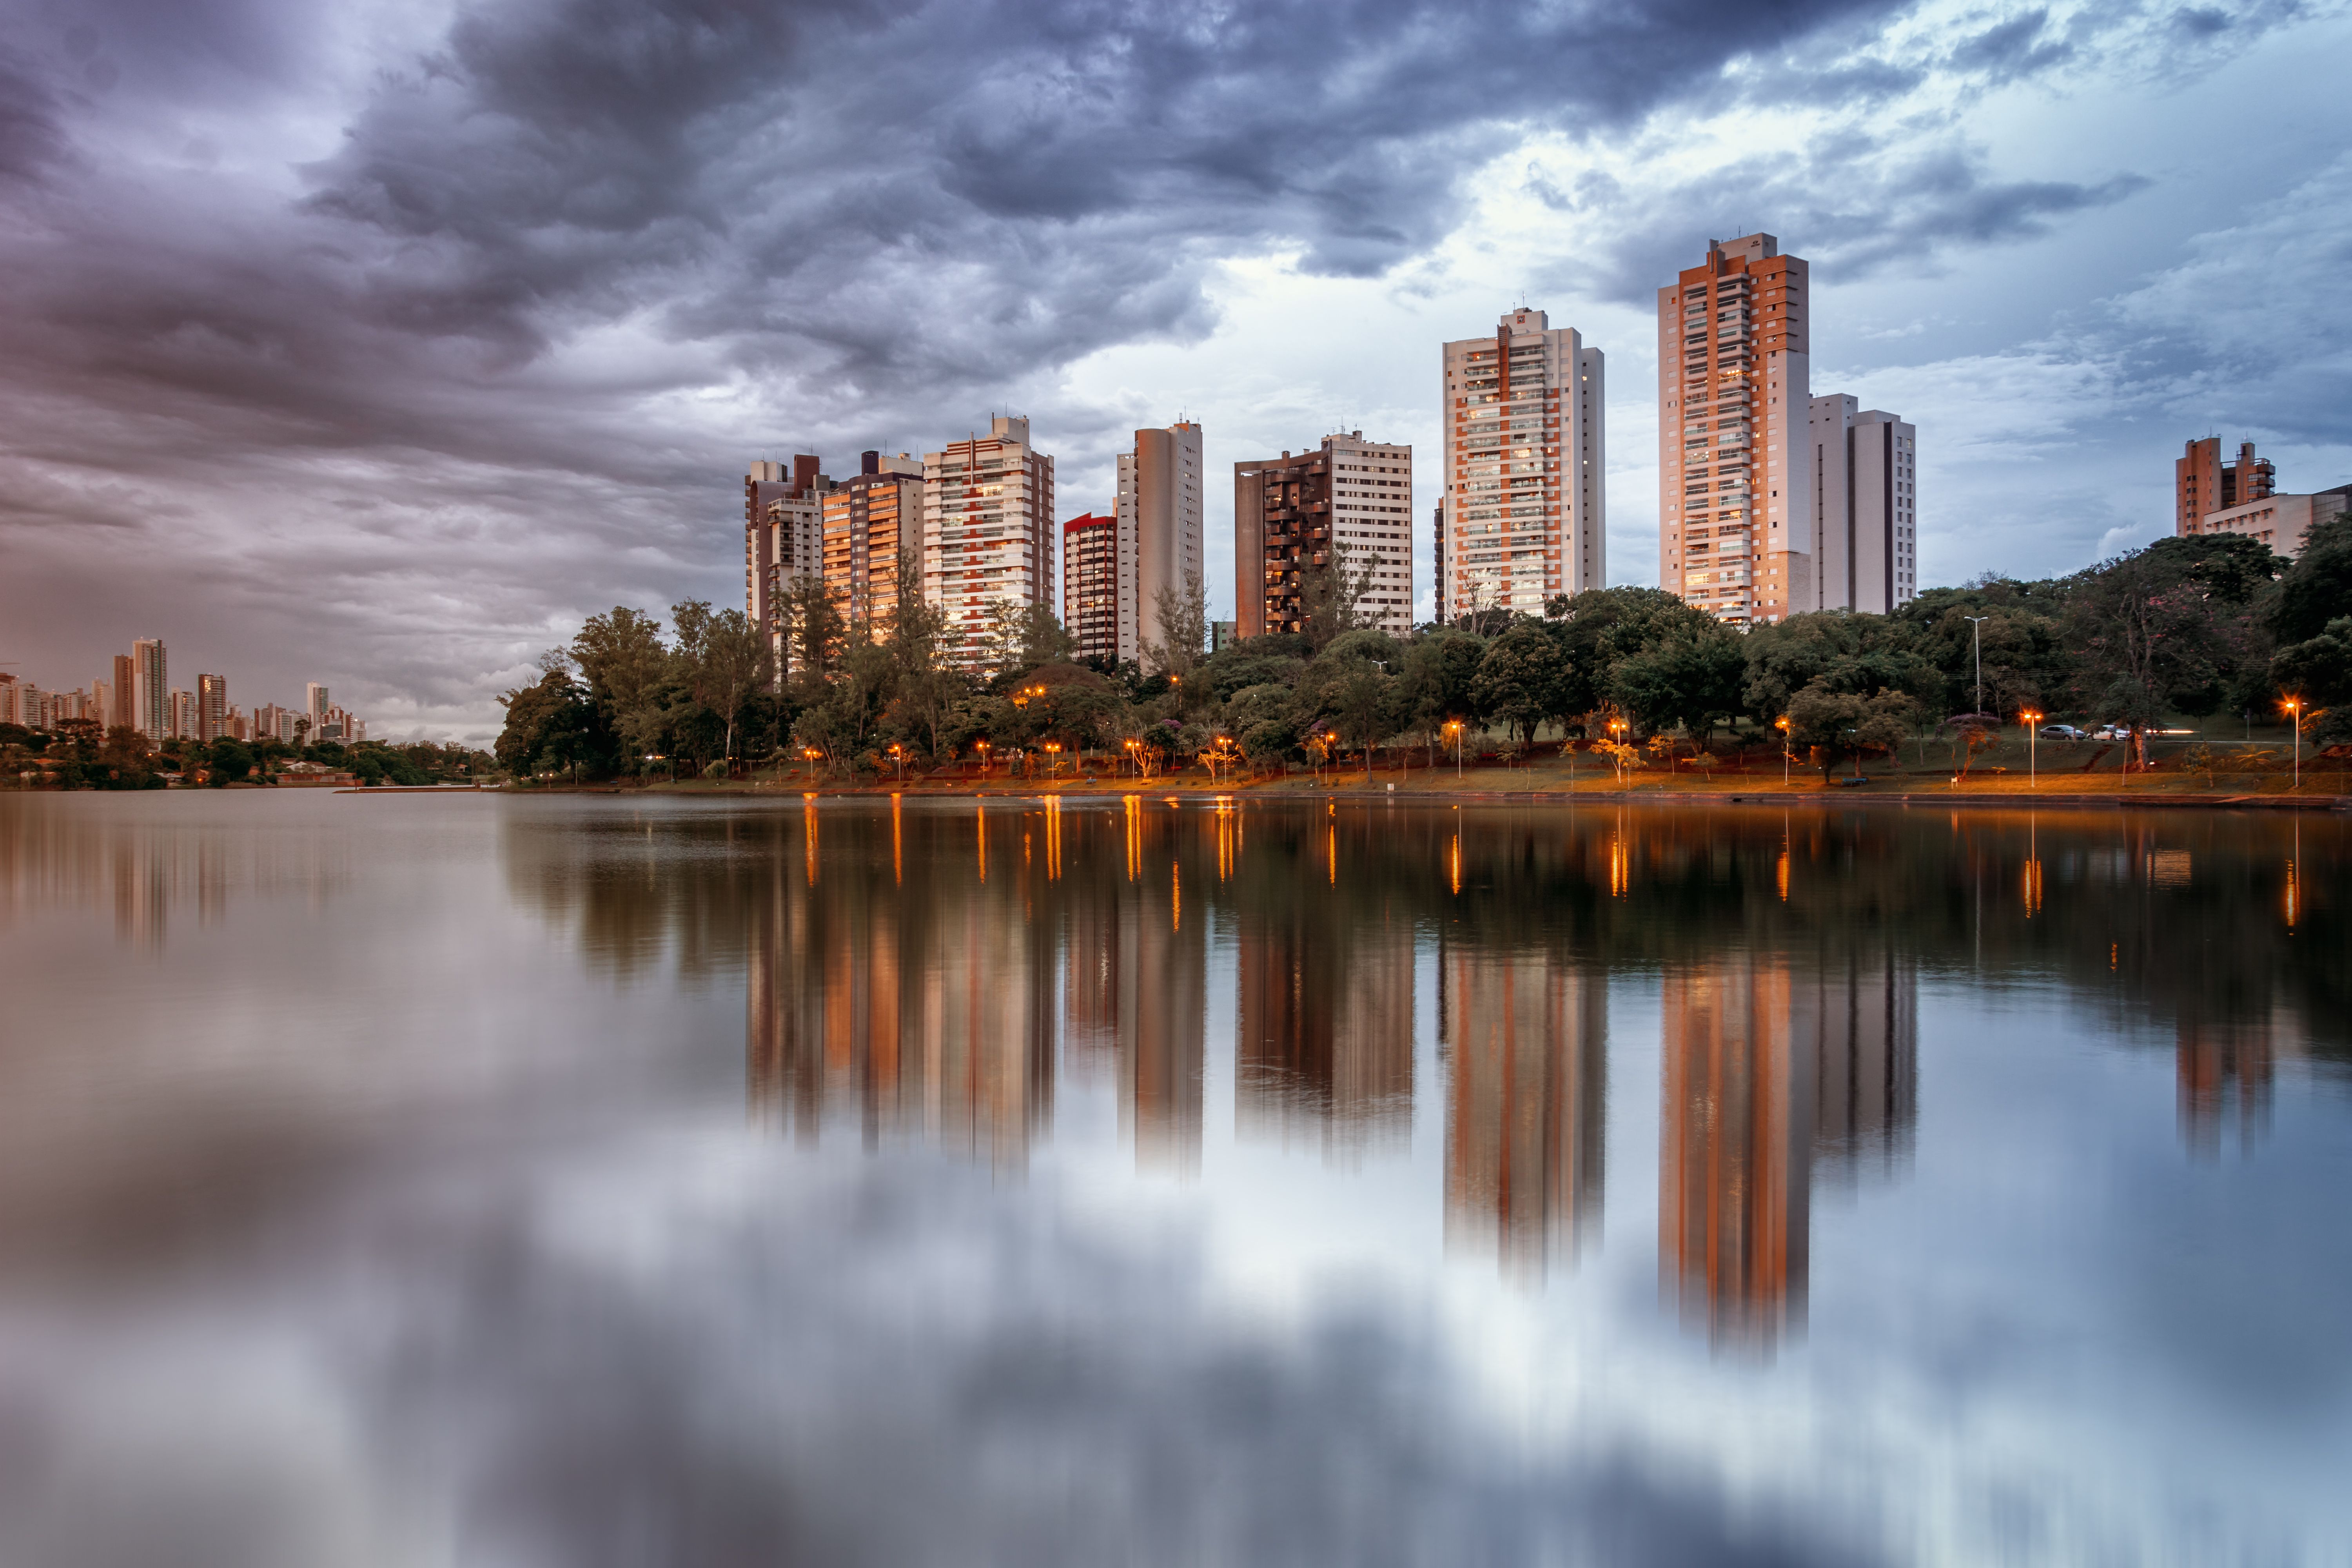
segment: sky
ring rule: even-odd
[[[600,609],[742,601],[741,479],[747,460],[814,451],[837,476],[866,447],[920,452],[1015,411],[1056,460],[1062,513],[1108,509],[1115,457],[1137,426],[1198,419],[1212,471],[1348,429],[1416,445],[1416,590],[1427,616],[1442,344],[1525,301],[1608,354],[1608,581],[1656,584],[1654,290],[1717,238],[1762,228],[1811,263],[1813,392],[1849,392],[1919,426],[1921,581],[2066,573],[2169,531],[2171,461],[2191,437],[2256,441],[2290,492],[2352,480],[2352,128],[2340,87],[2352,22],[2344,4],[1863,5],[1848,0],[1114,5],[1103,0],[507,0],[291,6],[279,0],[0,0],[0,668],[47,688],[85,686],[137,637],[166,641],[173,685],[223,673],[234,703],[296,703],[320,679],[379,737],[487,740],[537,657]],[[1213,612],[1232,613],[1230,493],[1212,479],[1207,549]]]

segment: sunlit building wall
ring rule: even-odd
[[[1605,1184],[1608,1017],[1605,974],[1573,969],[1543,952],[1452,944],[1441,949],[1439,1012],[1448,1074],[1445,1156],[1445,1234],[1449,1251],[1493,1256],[1506,1275],[1530,1282],[1573,1261],[1601,1238]]]
[[[1451,621],[1479,608],[1540,616],[1550,598],[1606,585],[1605,444],[1605,357],[1571,328],[1550,328],[1546,311],[1522,308],[1501,316],[1496,334],[1443,344],[1444,489],[1436,558],[1439,619]]]
[[[166,647],[161,640],[142,639],[134,642],[132,654],[133,696],[132,727],[143,733],[152,744],[159,744],[169,733],[170,704]]]
[[[1025,416],[992,416],[989,432],[926,454],[921,470],[928,486],[921,533],[923,590],[928,603],[947,613],[949,643],[965,666],[982,666],[999,617],[1023,613],[1032,606],[1054,607],[1055,490],[1055,459],[1031,446],[1030,422]]]
[[[1661,584],[1664,588],[1733,626],[1769,622],[1816,605],[1811,489],[1809,350],[1811,314],[1808,263],[1780,252],[1774,236],[1755,233],[1732,242],[1710,241],[1705,259],[1658,292]]]
[[[1115,514],[1117,532],[1113,595],[1116,617],[1114,658],[1142,661],[1146,646],[1162,640],[1156,615],[1163,590],[1181,594],[1203,569],[1204,479],[1202,430],[1197,423],[1181,420],[1163,429],[1138,429],[1131,448],[1118,458]]]

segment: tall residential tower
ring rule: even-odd
[[[1446,342],[1443,347],[1444,485],[1433,558],[1438,564],[1437,616],[1449,621],[1475,609],[1496,607],[1538,616],[1549,598],[1605,585],[1604,356],[1570,328],[1551,329],[1544,310],[1522,309],[1503,315],[1493,336]]]
[[[1118,458],[1117,477],[1116,658],[1139,661],[1145,645],[1160,638],[1156,610],[1163,589],[1182,593],[1187,578],[1202,574],[1203,543],[1203,481],[1202,432],[1197,423],[1181,420],[1166,429],[1138,429],[1132,448]]]
[[[1813,605],[1812,553],[1810,457],[1809,289],[1807,262],[1780,253],[1775,237],[1757,233],[1731,242],[1711,241],[1705,260],[1658,292],[1661,582],[1665,590],[1738,627],[1773,620]]]
[[[1790,614],[1807,609],[1839,609],[1887,615],[1916,595],[1916,431],[1911,425],[1883,410],[1859,411],[1857,398],[1844,394],[1812,398],[1809,436],[1814,549],[1811,599],[1794,604]]]
[[[1313,609],[1318,574],[1342,569],[1364,584],[1355,606],[1359,617],[1394,636],[1411,629],[1410,512],[1412,478],[1411,446],[1368,442],[1356,431],[1328,436],[1316,449],[1234,464],[1234,510],[1237,631],[1241,637],[1305,631]]]
[[[963,664],[979,666],[998,614],[1054,604],[1055,461],[1031,446],[1029,420],[1023,416],[992,416],[989,437],[972,437],[925,456],[921,478],[927,482],[923,533],[923,589],[927,601],[948,613],[950,643]]]

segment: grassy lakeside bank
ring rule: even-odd
[[[2306,757],[2299,786],[2291,770],[2218,764],[2209,773],[2159,754],[2154,769],[2126,773],[2112,765],[2084,766],[2098,752],[2122,750],[2087,742],[2053,767],[2046,746],[2039,767],[2029,766],[2021,745],[2015,768],[1998,752],[1979,753],[1969,773],[1956,777],[1948,764],[1867,767],[1859,784],[1844,768],[1825,784],[1819,768],[1789,767],[1753,753],[1702,772],[1684,760],[1645,763],[1621,773],[1604,758],[1580,752],[1572,761],[1544,746],[1527,761],[1496,758],[1429,767],[1423,758],[1380,760],[1368,773],[1361,766],[1251,774],[1193,768],[1150,777],[1066,771],[1056,777],[984,776],[961,766],[896,779],[845,778],[796,766],[746,779],[581,785],[580,790],[691,795],[888,795],[955,796],[1074,795],[1330,796],[1436,799],[1558,798],[1601,801],[1732,800],[1848,801],[1876,798],[1922,802],[2112,805],[2336,807],[2352,795],[2352,759]]]

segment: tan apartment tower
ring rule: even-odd
[[[1061,617],[1080,658],[1120,659],[1119,519],[1089,512],[1062,522]]]
[[[171,717],[166,647],[159,639],[140,639],[134,642],[132,655],[132,726],[145,735],[152,744],[159,744],[168,735]]]
[[[228,735],[227,684],[225,676],[199,673],[196,697],[196,738],[206,744]]]
[[[1710,241],[1706,259],[1658,292],[1661,581],[1664,589],[1741,628],[1813,606],[1811,475],[1806,462],[1810,416],[1808,266],[1801,258],[1780,254],[1775,237],[1758,233],[1730,242]]]
[[[1306,631],[1312,577],[1335,566],[1335,546],[1350,574],[1370,570],[1356,612],[1383,631],[1401,636],[1411,630],[1410,512],[1412,479],[1411,446],[1369,442],[1357,431],[1328,436],[1316,449],[1234,464],[1234,509],[1237,631],[1241,637]]]
[[[1132,448],[1118,457],[1115,511],[1117,529],[1117,659],[1141,661],[1146,645],[1160,639],[1157,610],[1162,590],[1183,591],[1187,580],[1202,573],[1204,484],[1202,434],[1199,425],[1182,419],[1165,429],[1137,429]]]
[[[2242,443],[2235,462],[2222,461],[2218,437],[2186,442],[2184,456],[2176,460],[2176,535],[2187,535],[2200,531],[2198,525],[2207,514],[2271,497],[2274,493],[2275,473],[2271,461],[2257,458],[2253,442]]]
[[[921,549],[924,481],[919,462],[908,453],[888,457],[874,449],[861,453],[859,473],[821,495],[821,567],[827,590],[848,623],[851,636],[878,642],[888,636],[897,604],[899,560],[901,552]]]
[[[1852,395],[1830,395],[1811,399],[1807,447],[1811,466],[1812,537],[1815,542],[1811,599],[1799,609],[1840,609],[1887,615],[1916,595],[1916,435],[1915,426],[1883,410],[1862,411]]]
[[[116,655],[111,658],[112,679],[98,717],[102,725],[110,729],[116,727],[135,727],[137,679],[135,659],[130,655]]]
[[[768,637],[778,676],[787,671],[789,632],[783,605],[794,580],[822,574],[822,496],[833,488],[833,480],[819,472],[819,458],[798,453],[790,464],[764,461],[752,462],[745,479],[745,551],[747,583],[747,615]]]
[[[947,612],[951,655],[971,668],[981,667],[998,615],[1054,603],[1053,562],[1055,499],[1054,458],[1033,449],[1027,417],[995,416],[989,433],[925,455],[922,474],[928,484],[923,537],[923,590],[928,602]]]
[[[1444,622],[1485,607],[1540,616],[1549,599],[1605,585],[1605,501],[1604,356],[1570,328],[1550,329],[1546,311],[1522,308],[1502,316],[1495,335],[1443,344],[1444,481],[1433,558],[1439,563],[1436,614]]]

